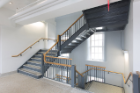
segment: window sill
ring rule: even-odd
[[[88,60],[86,61],[97,62],[104,62],[104,60],[101,61],[97,60]]]

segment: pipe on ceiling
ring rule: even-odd
[[[0,8],[4,6],[4,5],[10,1],[12,0],[0,0]]]

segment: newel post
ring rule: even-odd
[[[72,65],[71,68],[71,87],[75,87],[76,77],[75,65]]]
[[[44,54],[41,54],[41,65],[42,71],[41,69],[42,76],[43,78],[45,69],[44,64]]]
[[[58,52],[58,56],[62,55],[61,54],[60,50],[61,52],[61,35],[58,35],[57,38],[58,45],[57,46]]]

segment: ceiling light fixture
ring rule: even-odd
[[[102,30],[104,28],[102,27],[96,27],[96,30]]]
[[[13,2],[9,2],[10,6],[12,3]]]

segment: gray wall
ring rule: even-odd
[[[77,12],[75,13],[74,13],[67,15],[59,17],[57,17],[55,21],[56,21],[56,35],[61,35],[64,31],[68,29],[69,26],[70,28],[70,24],[71,26],[73,22],[74,23],[82,14],[82,12]]]
[[[86,71],[85,63],[86,64],[90,65],[101,66],[106,67],[106,70],[118,72],[124,73],[124,61],[123,52],[121,48],[121,32],[119,31],[115,32],[106,32],[105,35],[105,60],[104,62],[100,62],[88,61],[88,40],[87,40],[80,45],[72,51],[71,56],[71,58],[74,60],[72,61],[74,65],[76,64],[78,71],[82,72]],[[123,84],[123,80],[121,75],[115,74],[107,74],[106,72],[106,83],[112,84],[114,85],[121,86],[122,88]]]
[[[98,66],[102,66],[106,67],[107,70],[119,72],[124,73],[124,58],[122,48],[121,35],[121,31],[116,31],[118,32],[106,32],[105,35],[105,61],[103,62],[98,62],[88,61],[88,44],[88,40],[87,40],[80,45],[76,48],[74,49],[70,55],[70,56],[73,60],[73,64],[77,66],[77,70],[80,72],[84,72],[86,69],[85,64],[93,65]],[[77,18],[83,13],[79,12],[77,13],[76,13],[60,17],[56,18],[56,34],[62,34]],[[123,87],[123,80],[121,75],[115,74],[106,74],[106,83],[107,83]]]
[[[122,33],[123,41],[123,50],[128,51],[128,59],[126,56],[125,61],[125,78],[126,80],[130,72],[133,72],[133,3],[131,3],[130,11],[129,16],[129,22],[125,29]],[[126,84],[124,85],[125,91],[127,93],[133,93],[132,90],[133,89],[132,86],[132,82],[129,81],[128,84],[129,82],[130,86],[129,88]]]

